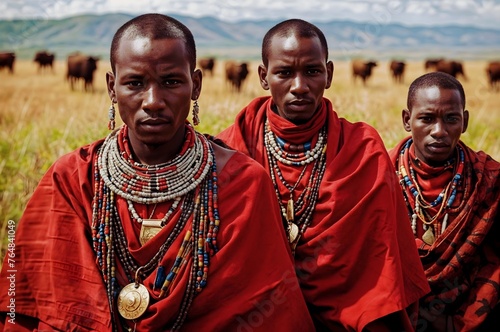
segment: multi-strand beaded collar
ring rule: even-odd
[[[326,152],[327,142],[326,125],[322,127],[318,135],[318,138],[313,148],[311,142],[307,142],[299,145],[291,144],[279,137],[272,131],[268,120],[266,118],[264,143],[266,150],[270,169],[270,173],[284,221],[287,228],[287,234],[293,252],[302,235],[311,222],[313,213],[319,196],[319,187],[326,168]],[[303,168],[294,185],[290,185],[285,179],[279,165],[280,163],[286,165]],[[293,193],[298,185],[306,174],[306,168],[313,163],[305,189],[298,196]],[[288,189],[289,193],[286,207],[284,206],[278,184],[278,180]]]
[[[449,182],[432,202],[425,201],[414,170],[409,152],[413,140],[409,139],[403,146],[400,152],[397,162],[397,172],[411,219],[411,226],[414,234],[417,235],[417,220],[421,221],[424,232],[422,239],[426,244],[431,245],[435,242],[436,238],[444,232],[448,224],[449,214],[460,210],[462,204],[457,209],[452,207],[457,197],[457,189],[464,184],[463,178],[465,167],[465,158],[463,149],[458,144],[456,148],[456,155],[446,162],[450,167],[454,167],[454,174]],[[461,199],[461,203],[465,201],[464,197],[467,196],[467,186],[464,185],[465,195]],[[434,214],[430,211],[437,211]]]
[[[193,260],[187,289],[176,321],[172,329],[177,329],[182,325],[194,296],[206,286],[210,256],[218,250],[216,239],[220,223],[217,205],[218,190],[215,157],[210,143],[206,137],[196,132],[190,125],[186,124],[185,142],[180,154],[170,161],[159,165],[143,165],[134,161],[129,146],[126,126],[108,135],[98,152],[94,168],[95,190],[94,194],[92,226],[93,246],[97,256],[96,261],[101,270],[107,289],[108,298],[113,313],[116,304],[122,317],[131,320],[138,318],[145,312],[149,303],[149,291],[139,282],[156,270],[155,288],[159,293],[158,297],[164,297],[181,264],[185,263],[191,256]],[[130,253],[121,218],[131,218],[142,222],[133,208],[133,203],[142,204],[156,204],[172,200],[172,206],[161,221],[162,226],[167,222],[173,211],[180,205],[180,216],[166,240],[151,259],[140,267]],[[159,264],[174,241],[184,231],[184,239],[169,273]],[[120,216],[115,203],[117,195],[126,199],[129,205],[130,215]],[[116,277],[117,263],[125,272],[130,284],[120,289]],[[193,218],[191,230],[184,230],[189,218]]]

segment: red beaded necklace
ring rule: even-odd
[[[457,144],[456,155],[449,163],[455,166],[454,174],[451,179],[434,200],[430,202],[425,199],[410,159],[409,150],[413,140],[409,139],[402,147],[397,163],[397,172],[409,212],[413,233],[417,236],[417,222],[419,219],[424,231],[422,239],[426,244],[431,245],[435,242],[436,238],[443,233],[448,225],[449,214],[460,209],[467,195],[467,188],[468,176],[466,176],[464,182],[465,162],[464,149]],[[461,197],[460,204],[458,208],[453,209],[452,206],[457,198],[457,194],[458,188],[464,186],[464,197]],[[434,214],[430,212],[436,210]]]
[[[207,283],[209,259],[218,249],[216,240],[220,223],[217,205],[218,190],[215,157],[211,144],[205,136],[195,132],[193,128],[186,124],[186,138],[180,154],[170,161],[160,165],[142,165],[133,161],[126,133],[126,126],[109,134],[100,149],[94,165],[94,192],[92,226],[93,247],[96,254],[96,262],[101,270],[106,287],[111,309],[114,313],[116,306],[124,319],[137,319],[146,311],[149,301],[149,291],[140,281],[156,270],[155,287],[160,297],[164,297],[179,269],[179,264],[191,257],[193,258],[188,285],[174,328],[179,328],[184,321],[194,296],[203,290]],[[166,240],[150,260],[145,264],[139,266],[128,249],[128,244],[115,202],[117,195],[138,204],[156,204],[160,202],[172,201],[180,205],[180,216]],[[166,276],[164,267],[159,264],[174,241],[181,233],[185,233],[183,242],[177,253],[177,259]],[[121,289],[116,277],[116,264],[120,264],[131,283]],[[185,231],[185,227],[192,218],[192,229]],[[139,301],[127,301],[133,297]],[[127,218],[132,216],[121,216]]]
[[[293,145],[286,142],[281,138],[277,137],[266,119],[265,128],[265,138],[264,143],[270,170],[270,174],[281,211],[283,220],[287,226],[287,234],[293,253],[300,238],[312,221],[312,217],[317,201],[319,194],[319,187],[326,168],[326,155],[327,141],[326,126],[323,127],[318,134],[318,140],[313,148],[309,142],[298,145]],[[296,167],[303,167],[302,171],[293,186],[287,182],[282,173],[279,165],[280,163]],[[305,176],[306,170],[311,163],[313,164],[306,186],[300,195],[294,196],[295,189]],[[283,203],[278,184],[278,180],[289,190],[289,195],[286,208]]]

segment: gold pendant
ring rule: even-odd
[[[435,242],[435,238],[434,233],[432,229],[432,226],[429,226],[425,233],[423,234],[422,239],[426,244],[431,245]]]
[[[162,230],[162,225],[161,227],[162,220],[158,219],[144,219],[142,223],[140,234],[140,241],[141,245],[143,245],[156,235]]]
[[[133,320],[139,318],[146,310],[148,306],[150,298],[149,292],[145,286],[139,283],[135,282],[136,283],[131,283],[124,287],[120,292],[117,299],[117,305],[120,315],[124,318],[129,320]]]
[[[286,214],[287,220],[289,223],[294,221],[294,203],[292,198],[290,198],[287,203],[287,207]]]

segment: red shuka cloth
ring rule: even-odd
[[[240,153],[235,153],[218,173],[219,196],[218,202],[221,225],[217,240],[219,251],[211,258],[206,287],[194,299],[182,329],[188,331],[269,331],[289,330],[312,331],[314,327],[295,276],[291,255],[275,201],[274,190],[265,170],[254,161]],[[20,315],[35,317],[35,327],[42,329],[51,327],[64,331],[111,331],[111,315],[102,275],[96,264],[91,235],[92,201],[94,193],[93,168],[100,141],[62,157],[48,170],[35,191],[19,223],[15,241],[15,296],[8,296],[9,282],[7,278],[10,273],[6,258],[0,277],[0,310],[5,312],[11,298],[15,298],[15,312],[19,323]],[[136,331],[164,331],[170,328],[177,317],[189,275],[184,267],[179,273],[167,297],[158,301],[154,294],[147,311],[137,322]],[[138,240],[140,228],[132,222],[125,199],[117,198],[117,206],[128,240],[129,251],[142,264],[156,252],[174,225],[169,222],[157,236],[141,247]],[[185,232],[183,231],[165,255],[167,273],[172,265]],[[3,325],[7,331],[20,331],[19,326],[8,323],[8,315]],[[151,291],[155,276],[154,272],[142,282]],[[146,207],[135,204],[138,214],[144,217],[151,212],[152,207],[146,212]],[[124,274],[117,276],[121,287],[128,283]],[[156,210],[166,212],[160,203]],[[191,219],[185,229],[190,229]]]
[[[414,303],[429,290],[416,250],[404,203],[394,171],[382,141],[375,129],[364,123],[351,123],[344,119],[338,118],[329,101],[325,98],[322,107],[308,123],[298,126],[280,117],[271,110],[271,97],[262,97],[254,100],[237,115],[236,122],[217,136],[230,146],[247,154],[269,169],[264,143],[264,124],[267,117],[277,135],[292,143],[303,143],[316,135],[326,121],[327,127],[327,152],[326,169],[319,190],[319,195],[312,222],[299,242],[296,250],[295,265],[302,291],[318,329],[360,331],[370,323],[395,312],[385,323],[387,328],[391,326],[408,326],[408,318],[404,309]],[[301,171],[301,167],[286,167],[280,164],[283,175],[289,183],[294,183]],[[288,190],[279,182],[280,192],[285,204],[288,197]],[[308,177],[304,176],[304,183],[298,186],[297,194],[301,192]]]
[[[491,330],[491,323],[497,331],[500,327],[499,319],[494,317],[493,310],[500,310],[498,303],[500,299],[500,164],[482,151],[476,152],[466,146],[463,142],[459,142],[465,154],[465,167],[463,176],[470,174],[468,197],[461,211],[456,214],[450,214],[447,227],[442,235],[438,236],[432,246],[425,245],[417,236],[415,242],[420,251],[420,255],[432,292],[421,300],[421,309],[432,307],[431,318],[439,316],[452,317],[456,328],[462,331],[472,331],[479,328],[484,331]],[[396,166],[403,145],[411,138],[407,137],[389,152],[392,162]],[[419,170],[420,174],[425,169],[429,169],[427,182],[431,181],[432,168],[427,165]],[[425,325],[428,318],[419,317],[420,324]],[[435,190],[438,194],[444,184],[435,184],[441,186],[440,190]],[[423,194],[429,194],[424,186]]]

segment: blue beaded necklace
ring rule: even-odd
[[[112,189],[106,184],[101,175],[102,168],[99,159],[104,152],[113,154],[113,158],[127,159],[116,143],[117,131],[110,134],[98,153],[94,167],[94,177],[95,185],[94,192],[92,226],[93,247],[96,254],[96,262],[101,270],[106,287],[111,310],[115,312],[120,286],[117,281],[116,272],[116,263],[121,265],[130,283],[124,289],[129,287],[137,293],[146,288],[139,282],[156,270],[155,287],[163,297],[181,266],[189,257],[193,258],[188,284],[180,311],[172,329],[177,329],[183,324],[193,298],[206,287],[210,257],[218,251],[217,238],[220,223],[217,199],[218,195],[217,172],[214,152],[211,145],[206,138],[189,127],[188,129],[196,140],[201,140],[204,151],[202,158],[212,159],[209,172],[204,175],[199,185],[192,190],[186,193],[181,192],[181,214],[172,231],[153,257],[145,264],[141,266],[134,259],[128,249],[128,245],[118,210],[115,203],[116,195],[120,195],[122,191]],[[187,231],[174,263],[169,273],[165,275],[165,268],[159,264],[174,241],[184,231],[189,219],[192,219],[192,229]],[[139,318],[147,308],[147,304],[139,303],[139,307],[130,309],[131,316],[121,315],[127,319],[134,319]],[[147,288],[141,295],[150,298]],[[106,144],[115,146],[110,149],[103,148]],[[148,176],[155,178],[155,172],[151,172]],[[114,330],[118,322],[114,321]],[[114,177],[108,177],[112,181]]]
[[[457,144],[458,164],[454,175],[451,180],[440,193],[432,202],[427,202],[424,198],[418,183],[415,172],[409,160],[409,156],[408,152],[413,141],[411,138],[402,146],[397,163],[398,167],[397,173],[401,184],[411,219],[411,224],[414,235],[417,235],[417,219],[421,220],[425,232],[422,238],[427,244],[432,245],[436,237],[444,232],[447,226],[449,216],[449,212],[457,196],[457,191],[462,179],[465,166],[465,155],[463,149]],[[438,211],[433,216],[426,210],[431,209],[439,207]],[[454,165],[456,156],[446,162],[449,165]],[[409,172],[404,164],[408,163]]]

